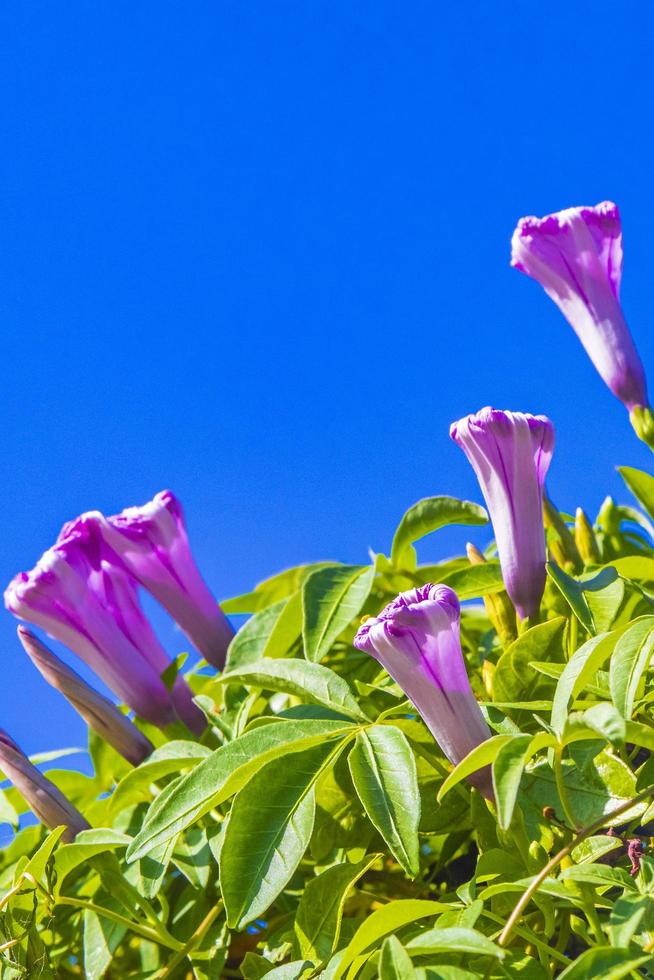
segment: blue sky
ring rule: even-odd
[[[62,5],[35,2],[6,6],[0,14],[3,149],[0,158],[0,280],[2,448],[0,579],[32,566],[64,521],[87,509],[117,510],[171,486],[184,503],[198,561],[217,596],[234,595],[283,566],[325,558],[365,562],[367,547],[385,550],[403,510],[421,496],[443,492],[480,500],[471,469],[447,435],[450,421],[486,405],[549,414],[558,432],[549,488],[561,508],[584,504],[593,514],[608,491],[625,499],[614,464],[650,465],[651,453],[632,436],[626,413],[601,383],[568,325],[537,285],[508,267],[509,237],[518,217],[613,198],[621,206],[625,236],[624,307],[654,388],[652,256],[652,10],[631,3],[463,4],[364,2],[78,3]],[[13,619],[0,616],[4,684],[0,689],[0,721],[30,752],[81,741],[84,730],[71,709],[41,681],[15,641]],[[465,544],[461,528],[425,544],[425,558],[444,556]],[[183,646],[164,617],[156,620],[171,651]]]

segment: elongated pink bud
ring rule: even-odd
[[[90,828],[82,814],[70,803],[59,789],[36,768],[6,732],[0,729],[0,769],[20,792],[38,820],[51,829],[63,825],[67,828],[62,837],[63,841],[71,842],[79,832]]]
[[[153,750],[153,746],[131,720],[118,710],[114,704],[87,684],[79,675],[62,661],[26,627],[19,626],[17,632],[24,649],[45,680],[54,688],[61,692],[91,728],[129,762],[137,767]]]

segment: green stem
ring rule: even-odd
[[[220,901],[208,913],[187,942],[184,945],[159,972],[155,974],[153,980],[164,980],[172,975],[174,971],[202,940],[208,930],[222,910],[224,902]]]
[[[561,951],[548,945],[548,944],[538,938],[532,930],[525,926],[515,926],[515,933],[527,942],[533,945],[537,948],[547,953],[551,958],[555,959],[562,964],[569,965],[571,961]],[[501,926],[504,926],[504,919],[485,909],[481,913],[483,917],[492,921]]]
[[[148,926],[133,921],[126,917],[107,909],[92,902],[73,898],[61,897],[56,899],[56,904],[91,911],[100,916],[104,917],[124,926],[144,938],[178,952],[184,945],[168,934],[163,935]]]
[[[573,613],[569,621],[569,648],[568,659],[570,659],[577,649],[578,637],[578,622],[576,617]]]
[[[608,822],[613,820],[618,816],[629,811],[633,807],[654,794],[654,784],[646,788],[633,798],[603,816],[577,833],[570,842],[557,853],[550,860],[532,881],[520,898],[506,924],[498,940],[499,946],[506,946],[523,912],[540,886],[561,861],[568,856],[577,845],[603,828]]]
[[[572,810],[564,780],[563,761],[563,745],[559,741],[554,750],[554,772],[556,787],[562,806],[566,820],[572,830],[577,830],[577,823]]]

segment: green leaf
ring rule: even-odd
[[[493,785],[495,794],[499,825],[504,830],[508,829],[511,821],[525,764],[531,756],[530,747],[532,743],[532,736],[528,734],[522,734],[511,737],[509,741],[501,746],[493,763],[492,770]]]
[[[558,976],[557,980],[589,980],[589,978],[597,978],[603,980],[620,980],[646,964],[651,964],[654,960],[654,955],[635,955],[627,948],[618,948],[606,946],[597,946],[584,952]]]
[[[115,951],[124,938],[126,931],[126,927],[103,916],[98,916],[94,911],[85,910],[83,917],[83,941],[84,977],[88,980],[102,980],[110,965]]]
[[[654,558],[640,555],[624,556],[609,563],[624,578],[636,581],[654,582]]]
[[[654,477],[647,473],[631,467],[622,466],[617,468],[628,488],[644,508],[650,517],[654,518]]]
[[[302,593],[298,590],[289,597],[271,630],[270,634],[261,654],[261,658],[276,658],[285,657],[301,636],[302,624]]]
[[[232,806],[220,853],[220,881],[229,926],[241,929],[267,909],[288,882],[306,850],[313,826],[315,809],[314,787],[321,773],[333,763],[345,744],[344,740],[337,746],[323,742],[308,749],[275,759],[258,771],[237,795]]]
[[[150,788],[153,783],[173,773],[178,774],[185,769],[189,769],[211,755],[211,750],[198,742],[187,740],[176,740],[166,743],[154,750],[150,756],[136,768],[130,770],[117,785],[112,798],[112,812],[116,813],[120,809],[130,804],[144,800],[149,800],[152,794]]]
[[[416,976],[410,957],[395,935],[391,935],[385,939],[381,949],[379,968],[379,980],[415,980]]]
[[[264,690],[285,692],[313,703],[325,706],[333,711],[347,716],[357,721],[369,721],[362,712],[346,680],[327,667],[319,664],[295,659],[260,660],[223,675],[218,679],[220,683],[242,684],[246,686],[254,686]]]
[[[402,567],[404,562],[411,553],[412,544],[435,530],[450,524],[481,525],[488,522],[488,516],[484,508],[474,503],[447,496],[435,496],[420,500],[405,513],[394,535],[391,551],[391,560],[396,567]]]
[[[256,613],[238,630],[229,645],[225,669],[229,671],[238,668],[262,658],[264,649],[275,626],[282,615],[288,602],[288,598],[284,598]]]
[[[36,852],[26,864],[22,873],[28,873],[37,881],[42,884],[46,884],[44,878],[46,867],[62,835],[67,828],[64,826],[60,826],[53,829],[47,836]]]
[[[501,702],[510,702],[530,699],[543,683],[542,679],[531,665],[533,661],[563,660],[562,637],[565,618],[557,618],[532,627],[520,635],[508,648],[498,661],[493,677],[493,690],[494,700]]]
[[[256,586],[254,591],[244,595],[221,601],[221,608],[227,614],[240,614],[255,613],[288,597],[300,589],[306,579],[318,569],[338,564],[334,562],[318,562],[302,565],[287,569],[263,581]]]
[[[617,642],[611,661],[609,679],[611,695],[616,708],[627,719],[631,718],[639,684],[643,675],[649,664],[654,648],[654,617],[645,617],[630,626]]]
[[[625,869],[598,864],[584,864],[564,869],[560,875],[560,880],[567,881],[583,882],[595,885],[609,887],[616,886],[632,891],[636,891],[636,886],[633,880]]]
[[[614,904],[611,910],[608,931],[612,946],[621,947],[628,947],[635,935],[645,931],[650,932],[654,926],[654,903],[650,894],[623,894]]]
[[[300,978],[313,972],[313,965],[310,961],[297,960],[274,968],[265,974],[268,980],[300,980]]]
[[[636,791],[635,778],[629,767],[607,750],[597,753],[596,743],[588,743],[583,752],[577,754],[574,762],[566,762],[563,771],[563,777],[573,816],[578,826],[585,826],[602,817],[609,818],[612,811],[633,799]],[[562,815],[563,811],[560,805],[553,772],[547,763],[537,763],[524,775],[524,790],[527,797],[540,809],[545,806],[554,806],[557,814]],[[647,805],[646,801],[636,805],[618,819],[620,823],[628,822],[643,812]]]
[[[301,955],[317,964],[324,962],[333,954],[337,946],[345,901],[353,886],[381,855],[375,854],[355,864],[340,864],[329,868],[316,877],[309,880],[300,899],[295,919],[295,931]]]
[[[454,590],[461,601],[494,594],[505,589],[499,562],[495,561],[489,561],[483,564],[471,565],[453,571],[438,580],[441,584],[445,584]]]
[[[222,746],[179,781],[172,791],[162,800],[158,797],[151,806],[142,830],[134,839],[127,852],[127,861],[137,860],[174,836],[239,790],[257,770],[279,755],[301,751],[316,743],[337,738],[352,730],[350,726],[337,720],[275,721],[257,728]]]
[[[358,795],[372,823],[384,839],[395,858],[409,875],[414,876],[419,872],[418,828],[420,817],[420,798],[415,760],[412,749],[403,733],[393,726],[377,725],[359,733],[348,759],[351,776]]]
[[[330,980],[339,980],[358,956],[373,948],[380,940],[404,926],[425,917],[432,916],[448,910],[448,906],[439,902],[413,899],[398,899],[376,910],[368,916],[357,930],[331,973]]]
[[[552,705],[551,722],[554,731],[561,735],[566,720],[569,704],[591,679],[609,657],[615,644],[618,633],[601,634],[590,639],[576,650],[566,665],[558,681]]]
[[[625,744],[627,733],[625,720],[613,705],[608,702],[601,702],[584,711],[581,716],[585,724],[589,726],[605,738],[613,745],[619,747]],[[654,729],[651,734],[654,736]]]
[[[609,628],[618,611],[624,595],[624,583],[614,568],[607,566],[598,573],[588,577],[583,576],[578,580],[568,575],[554,562],[547,562],[547,571],[581,624],[592,636]]]
[[[375,572],[374,566],[339,565],[320,569],[308,577],[304,584],[302,594],[303,616],[303,635],[306,660],[317,662],[322,659],[342,632],[360,612],[371,590]]]
[[[447,777],[441,785],[437,795],[437,801],[441,802],[445,795],[456,785],[473,773],[493,763],[502,747],[516,736],[502,734],[493,736],[476,746],[454,769]]]
[[[98,854],[121,847],[127,847],[131,841],[131,837],[109,828],[84,830],[78,834],[73,842],[61,846],[55,855],[55,867],[57,874],[57,891],[58,893],[67,875],[78,866]]]
[[[488,955],[500,960],[505,955],[503,950],[484,935],[476,930],[465,928],[455,927],[453,928],[433,928],[416,936],[407,943],[407,949],[418,955],[422,955],[440,952],[454,952],[477,956]]]

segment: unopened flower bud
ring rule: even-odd
[[[37,819],[50,829],[63,825],[67,828],[61,838],[67,842],[71,842],[80,831],[90,829],[89,825],[80,812],[71,804],[57,787],[39,771],[5,731],[0,729],[0,768],[4,774],[14,785],[22,795]]]
[[[598,543],[593,529],[588,518],[583,509],[579,507],[576,511],[575,524],[575,542],[580,555],[586,565],[592,565],[597,564],[601,561]]]
[[[580,572],[582,568],[582,562],[573,536],[559,512],[550,499],[545,494],[543,502],[543,516],[545,527],[548,531],[547,538],[547,543],[550,553],[560,567],[569,569],[574,572]]]
[[[489,619],[497,634],[501,644],[506,647],[517,638],[517,625],[515,609],[505,590],[496,593],[483,596],[484,605]],[[466,553],[471,565],[476,565],[486,563],[484,555],[471,543],[466,544]],[[490,694],[493,689],[487,688]]]
[[[128,761],[137,767],[153,750],[153,746],[128,717],[121,713],[112,702],[91,687],[73,670],[57,657],[27,627],[19,626],[17,632],[24,649],[45,680],[54,688],[62,693],[89,726],[94,731]]]

